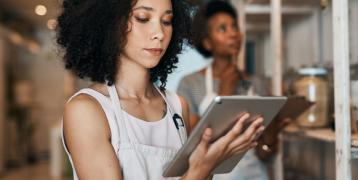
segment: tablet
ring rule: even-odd
[[[171,162],[170,162],[165,166],[163,174],[164,177],[173,177],[182,176],[187,170],[189,166],[189,157],[199,143],[202,137],[202,134],[207,126],[213,128],[213,141],[219,138],[230,130],[232,126],[236,122],[235,117],[242,112],[247,112],[251,114],[250,118],[252,119],[258,116],[262,116],[264,119],[264,124],[266,128],[285,103],[287,99],[286,97],[271,97],[249,96],[216,96],[211,103],[205,112],[201,120],[200,120],[183,146],[178,152]],[[246,152],[245,152],[232,157],[225,161],[214,170],[212,174],[218,174],[229,173],[239,162]]]

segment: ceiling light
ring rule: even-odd
[[[35,8],[35,13],[40,16],[42,16],[46,14],[47,12],[47,8],[43,5],[37,5]]]

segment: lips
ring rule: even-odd
[[[163,50],[164,49],[158,48],[145,48],[144,50],[148,52],[150,54],[154,56],[158,56],[162,54]]]
[[[238,48],[241,46],[239,45],[241,44],[237,43],[233,42],[235,43],[230,43],[229,42],[228,47],[233,48]]]

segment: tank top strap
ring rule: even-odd
[[[97,101],[101,106],[105,114],[110,128],[111,134],[111,144],[114,146],[117,144],[121,136],[118,123],[116,119],[114,113],[115,115],[114,109],[111,103],[111,100],[107,97],[101,93],[93,89],[89,88],[85,88],[83,89],[82,89],[73,95],[68,101],[68,102],[72,100],[75,97],[80,94],[86,94],[92,97],[97,100]],[[116,149],[119,147],[115,147],[113,147]]]

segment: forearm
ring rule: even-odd
[[[211,172],[210,168],[205,168],[206,167],[202,168],[189,168],[189,169],[181,178],[181,180],[211,180],[213,176],[212,174],[211,176]]]

